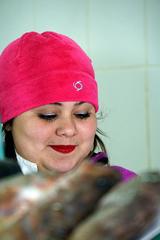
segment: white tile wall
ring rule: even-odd
[[[26,0],[28,1],[22,0],[0,0],[0,27],[1,31],[0,44],[0,51],[11,41],[16,38],[24,32],[29,31],[33,29],[33,20],[34,16],[33,7],[33,1],[31,0]]]
[[[96,67],[100,68],[104,68],[112,66],[124,66],[133,65],[144,64],[144,9],[143,0],[124,0],[120,1],[116,0],[101,0],[100,3],[96,0],[92,0],[90,8],[91,8],[90,19],[90,46],[92,54]]]
[[[56,1],[50,0],[45,1],[43,0],[35,0],[34,3],[36,30],[41,32],[44,31],[48,30],[55,31],[66,34],[67,35],[71,37],[78,42],[81,46],[87,50],[87,36],[88,24],[87,26],[88,20],[88,5],[86,0],[77,1],[73,0],[60,0]]]
[[[40,31],[51,30],[60,32],[68,35],[74,39],[89,53],[93,60],[100,89],[100,105],[103,111],[107,113],[106,119],[100,122],[100,127],[106,131],[108,137],[105,141],[109,151],[110,158],[113,163],[125,166],[139,172],[145,169],[150,168],[160,167],[159,159],[160,153],[159,141],[160,135],[159,127],[160,117],[160,96],[159,92],[160,86],[160,19],[159,15],[160,9],[160,0],[154,0],[67,0],[27,0],[0,0],[0,27],[1,31],[0,46],[0,51],[12,40],[24,32],[32,30]]]
[[[109,149],[109,153],[111,162],[117,164],[123,165],[127,167],[130,167],[136,171],[140,171],[143,169],[147,169],[149,165],[148,160],[147,138],[146,140],[147,133],[147,129],[145,117],[146,117],[145,102],[145,93],[144,89],[145,81],[145,70],[129,69],[131,70],[120,70],[104,72],[98,72],[97,77],[100,87],[99,95],[100,97],[100,106],[102,106],[101,110],[106,116],[105,120],[103,120],[100,126],[106,133],[108,137],[105,139],[106,145]]]
[[[151,64],[160,64],[160,13],[160,1],[158,0],[148,0],[147,11],[147,28],[148,40],[147,38],[148,44],[148,63]]]
[[[152,168],[156,169],[156,168],[160,169],[160,157],[159,159],[160,153],[160,68],[158,69],[150,69],[149,72],[149,111],[150,131],[150,138],[151,150],[152,164]]]

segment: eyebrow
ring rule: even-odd
[[[60,106],[64,105],[60,102],[56,102],[54,103],[49,104],[52,105],[56,105]],[[78,106],[86,103],[84,102],[75,102],[77,103],[73,104],[77,106],[78,104]]]

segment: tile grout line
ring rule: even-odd
[[[150,115],[149,98],[149,78],[148,73],[149,75],[148,68],[149,70],[148,52],[148,10],[148,6],[146,1],[144,0],[144,35],[145,53],[145,62],[147,67],[144,73],[144,94],[145,100],[144,98],[145,104],[145,116],[146,134],[146,140],[147,154],[147,158],[148,168],[151,169],[152,169],[152,161],[151,146],[151,142],[150,125]]]

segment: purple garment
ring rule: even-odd
[[[120,173],[122,177],[122,181],[125,182],[126,182],[137,176],[137,174],[130,170],[122,167],[120,166],[111,166],[111,167],[119,172],[120,172]]]
[[[110,166],[121,174],[122,180],[124,182],[126,182],[137,176],[138,175],[134,172],[128,169],[124,168],[120,166]],[[91,158],[91,161],[94,163],[102,162],[102,159],[105,164],[105,160],[106,158],[106,163],[107,165],[108,157],[106,154],[107,153],[101,152],[100,152],[96,154]]]

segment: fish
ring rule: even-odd
[[[160,217],[160,172],[156,171],[152,172],[143,172],[137,177],[130,181],[126,183],[121,183],[117,185],[107,194],[105,194],[97,204],[97,209],[86,219],[77,226],[72,232],[68,239],[69,240],[90,240],[88,239],[97,240],[136,240],[140,239],[143,235],[151,226],[153,227],[155,220]],[[144,238],[149,240],[150,238]]]
[[[117,184],[121,181],[121,176],[117,171],[108,166],[103,166],[99,164],[94,164],[88,161],[84,161],[79,167],[65,174],[43,174],[41,173],[23,176],[13,176],[0,182],[0,239],[3,240],[50,240],[63,240],[67,238],[80,222],[81,222],[91,214],[95,210],[97,203],[101,197],[112,189]]]

